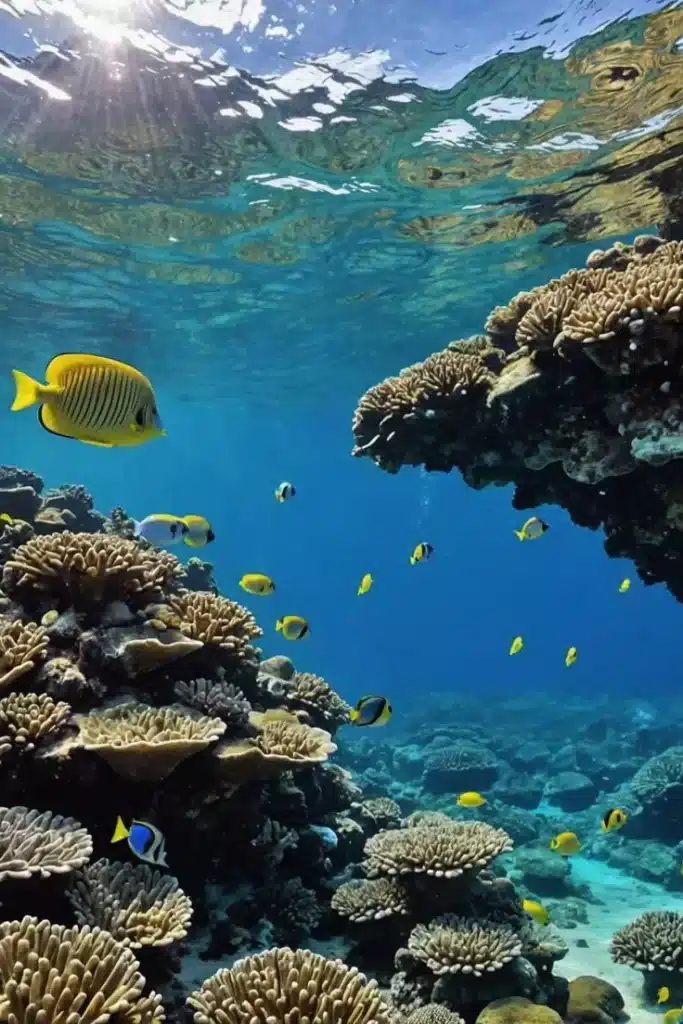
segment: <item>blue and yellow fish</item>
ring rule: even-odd
[[[432,545],[427,542],[420,542],[415,547],[410,557],[410,564],[415,565],[420,562],[428,560],[432,556],[434,549]]]
[[[392,706],[385,697],[378,695],[370,695],[360,698],[356,705],[350,712],[350,723],[356,726],[381,726],[388,722],[392,714]]]
[[[167,867],[165,839],[162,833],[152,824],[138,820],[133,820],[128,828],[119,815],[111,840],[111,844],[127,840],[129,848],[140,860],[155,866]]]

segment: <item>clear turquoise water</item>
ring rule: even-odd
[[[293,611],[310,619],[311,635],[295,652],[301,667],[323,673],[350,699],[371,688],[411,705],[423,689],[513,693],[540,690],[553,702],[569,691],[666,696],[678,687],[679,609],[663,589],[634,586],[625,600],[615,590],[629,566],[607,561],[599,536],[573,527],[558,509],[542,510],[555,529],[544,545],[517,546],[511,531],[520,525],[508,491],[470,492],[459,479],[406,470],[394,478],[351,458],[350,416],[361,393],[381,378],[480,328],[493,305],[583,262],[590,249],[655,227],[672,212],[661,188],[671,188],[680,118],[679,16],[650,3],[638,9],[576,4],[556,17],[541,3],[488,4],[464,17],[437,3],[416,20],[411,4],[201,4],[124,7],[61,2],[35,9],[19,4],[2,15],[3,77],[0,230],[3,407],[10,403],[12,366],[39,375],[53,353],[74,349],[112,354],[138,365],[153,380],[169,437],[136,450],[101,451],[43,434],[31,413],[1,413],[3,461],[31,467],[53,482],[84,482],[102,510],[119,503],[136,516],[188,506],[212,519],[218,538],[211,550],[221,588],[234,595],[242,572],[267,571],[278,581],[277,597],[249,601],[265,629],[265,653],[278,651],[275,616]],[[436,558],[413,572],[407,556],[421,538],[435,544]],[[283,478],[296,482],[298,498],[281,508],[271,491]],[[509,639],[521,631],[528,641],[524,659],[508,658]],[[356,599],[357,581],[369,570],[377,582],[367,600]],[[568,678],[563,659],[569,644],[579,645],[581,658]],[[624,66],[636,84],[618,88]]]

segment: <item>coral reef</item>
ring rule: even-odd
[[[585,269],[574,270],[518,296],[492,311],[486,323],[487,339],[455,344],[371,388],[361,399],[353,420],[356,456],[366,456],[391,473],[406,465],[424,465],[429,472],[459,469],[470,487],[515,484],[514,506],[521,509],[548,503],[564,506],[577,524],[604,530],[608,555],[632,558],[645,583],[663,582],[683,601],[683,509],[676,467],[683,447],[683,398],[675,370],[682,348],[683,243],[642,235],[630,246],[591,254]]]

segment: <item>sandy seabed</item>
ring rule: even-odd
[[[557,929],[569,944],[569,954],[556,966],[556,973],[572,979],[580,975],[591,974],[608,980],[619,989],[625,1001],[625,1011],[633,1024],[649,1024],[662,1018],[665,1011],[673,1005],[655,1007],[644,1005],[642,998],[642,976],[640,972],[612,962],[609,949],[612,935],[619,928],[627,924],[640,914],[650,910],[672,910],[683,911],[683,896],[669,892],[657,885],[638,880],[602,862],[579,857],[572,861],[572,879],[589,885],[593,893],[603,901],[603,905],[587,905],[589,922],[570,929]],[[587,947],[577,947],[577,940],[585,940]]]

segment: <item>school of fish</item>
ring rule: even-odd
[[[135,446],[165,435],[151,382],[134,367],[114,359],[86,353],[65,353],[52,358],[45,371],[45,384],[18,370],[13,370],[16,391],[11,411],[20,411],[36,404],[40,426],[50,433],[101,447]],[[163,548],[181,544],[198,548],[216,540],[210,521],[198,514],[153,513],[133,523],[134,537]],[[151,822],[134,819],[128,825],[118,816],[111,839],[112,844],[126,841],[133,856],[155,867],[167,867],[166,842],[162,832]],[[349,714],[350,725],[357,727],[385,726],[393,715],[391,703],[384,695],[372,694],[360,698]],[[298,641],[310,634],[309,622],[302,615],[286,614],[276,618],[275,629],[285,640]],[[266,573],[246,572],[237,583],[250,596],[268,596],[276,592],[276,582]],[[564,858],[580,853],[582,843],[574,831],[563,831],[549,839],[549,848]],[[540,540],[551,527],[539,516],[531,516],[514,532],[520,543]],[[603,834],[618,831],[627,824],[628,814],[622,807],[606,809],[599,826]],[[548,911],[539,901],[523,898],[522,908],[543,928],[551,921]],[[456,805],[469,811],[487,806],[486,796],[469,790],[456,796]],[[422,540],[415,545],[408,559],[411,567],[427,562],[435,555],[432,543]],[[273,492],[278,504],[293,500],[298,490],[290,481],[282,481]],[[328,847],[336,847],[337,834],[327,826],[310,825]],[[367,571],[361,576],[356,593],[358,597],[369,594],[374,584],[373,574]],[[522,634],[513,637],[508,655],[520,654],[526,645]],[[683,1016],[683,1009],[671,1009],[664,1014],[665,1024],[677,1024]],[[576,663],[579,649],[573,645],[568,647],[563,661],[568,668]],[[657,1004],[667,1003],[671,995],[665,985],[657,991]],[[617,589],[621,595],[630,590],[631,580],[624,577]],[[5,512],[0,519],[10,525],[14,520]]]

